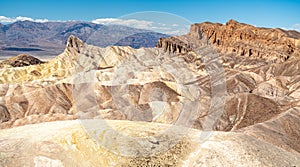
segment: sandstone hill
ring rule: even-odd
[[[231,20],[226,25],[210,23],[193,24],[188,35],[160,39],[156,48],[148,48],[134,49],[130,47],[111,46],[102,48],[86,44],[74,36],[69,37],[65,51],[53,59],[42,64],[13,68],[0,68],[0,125],[3,130],[0,131],[0,150],[6,154],[0,154],[0,162],[8,166],[16,159],[23,165],[46,162],[66,165],[82,163],[81,165],[94,166],[99,163],[112,164],[120,166],[127,164],[134,166],[138,164],[159,164],[163,166],[258,166],[299,166],[300,152],[300,110],[299,106],[300,90],[299,82],[300,77],[299,36],[298,32],[275,29],[258,28]],[[188,134],[187,141],[181,141],[172,149],[157,156],[140,156],[143,152],[135,152],[132,148],[124,147],[127,143],[120,139],[112,148],[113,152],[103,150],[103,144],[114,136],[114,132],[107,132],[106,127],[101,125],[102,119],[116,121],[109,121],[118,132],[122,132],[135,136],[145,137],[149,135],[155,136],[162,128],[174,125],[181,128],[179,132],[185,132],[188,127],[197,128]],[[136,148],[154,149],[174,137],[164,136],[145,146],[142,141]],[[38,152],[43,145],[52,149],[55,155],[45,152]],[[54,151],[66,151],[70,157],[59,157]],[[196,141],[206,132],[212,132],[205,141]],[[141,158],[135,159],[120,155],[123,151]],[[29,162],[22,161],[28,148],[32,148],[28,156]],[[94,139],[101,141],[95,147]],[[79,119],[65,122],[57,120]],[[16,145],[15,149],[10,149],[9,145]],[[52,143],[41,143],[44,139]],[[35,132],[40,132],[34,140]],[[52,121],[57,122],[37,124]]]

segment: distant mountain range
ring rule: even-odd
[[[87,22],[52,22],[40,23],[28,21],[19,21],[11,24],[7,24],[5,25],[0,23],[0,56],[8,56],[20,54],[25,52],[35,56],[55,56],[62,52],[64,48],[68,37],[71,35],[77,36],[85,42],[97,46],[104,47],[112,45],[125,46],[130,46],[134,48],[147,47],[154,47],[160,37],[170,37],[167,35],[154,32],[148,30],[132,28],[118,25],[104,25]]]

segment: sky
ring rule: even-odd
[[[87,21],[96,22],[99,18],[98,23],[109,22],[107,19],[113,19],[137,12],[150,11],[156,11],[169,13],[177,15],[191,23],[198,23],[206,21],[224,23],[231,19],[261,27],[281,28],[290,29],[296,29],[300,32],[300,0],[225,0],[141,0],[87,0],[85,1],[67,0],[0,0],[0,22],[10,22],[18,20],[31,19],[31,20],[41,22],[50,20],[51,21],[66,21],[70,20]],[[155,18],[160,18],[159,16],[155,16]]]

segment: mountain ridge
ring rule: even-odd
[[[225,24],[206,22],[202,23],[198,23],[191,25],[190,31],[187,35],[196,38],[200,38],[204,37],[208,38],[209,42],[214,45],[220,54],[232,54],[236,56],[241,56],[258,58],[262,58],[268,61],[282,62],[294,56],[299,57],[300,55],[300,33],[295,31],[286,31],[281,29],[267,28],[260,28],[247,24],[238,22],[234,20],[230,20]],[[163,38],[159,40],[156,46],[164,48],[166,50],[179,52],[181,51],[186,52],[191,48],[181,40],[180,41],[180,37],[173,37],[171,38]]]
[[[70,35],[74,35],[76,36],[85,42],[98,46],[104,47],[114,45],[121,40],[125,41],[127,37],[136,34],[140,34],[144,38],[148,36],[142,33],[150,34],[148,42],[139,44],[139,47],[154,47],[156,42],[160,37],[167,37],[167,35],[154,32],[147,30],[139,29],[118,25],[105,25],[86,22],[75,21],[73,22],[51,22],[39,23],[28,21],[18,21],[10,24],[1,25],[0,30],[0,35],[1,39],[0,46],[0,56],[10,56],[20,54],[22,53],[22,51],[32,55],[41,57],[44,56],[55,56],[62,52],[65,46],[67,40]],[[141,40],[140,36],[136,35],[131,37],[137,38],[137,40]],[[125,43],[130,45],[130,41]],[[31,49],[33,51],[27,51]]]

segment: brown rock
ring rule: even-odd
[[[206,37],[216,48],[220,53],[225,54],[232,54],[236,56],[242,56],[254,58],[264,58],[270,61],[281,62],[285,61],[293,57],[300,57],[300,33],[293,31],[286,31],[281,29],[259,28],[246,24],[240,23],[234,20],[230,20],[224,25],[217,23],[203,22],[205,23],[195,24],[191,25],[190,31],[188,35],[200,39]],[[157,47],[163,48],[166,50],[180,52],[180,49],[174,49],[177,48],[184,48],[182,52],[186,52],[187,48],[187,44],[182,41],[176,37],[171,38],[163,38],[158,42]]]
[[[9,58],[5,60],[4,60],[0,63],[0,67],[20,67],[33,65],[40,64],[44,63],[44,62],[34,57],[33,57],[25,54],[21,54],[14,57],[10,58]]]

